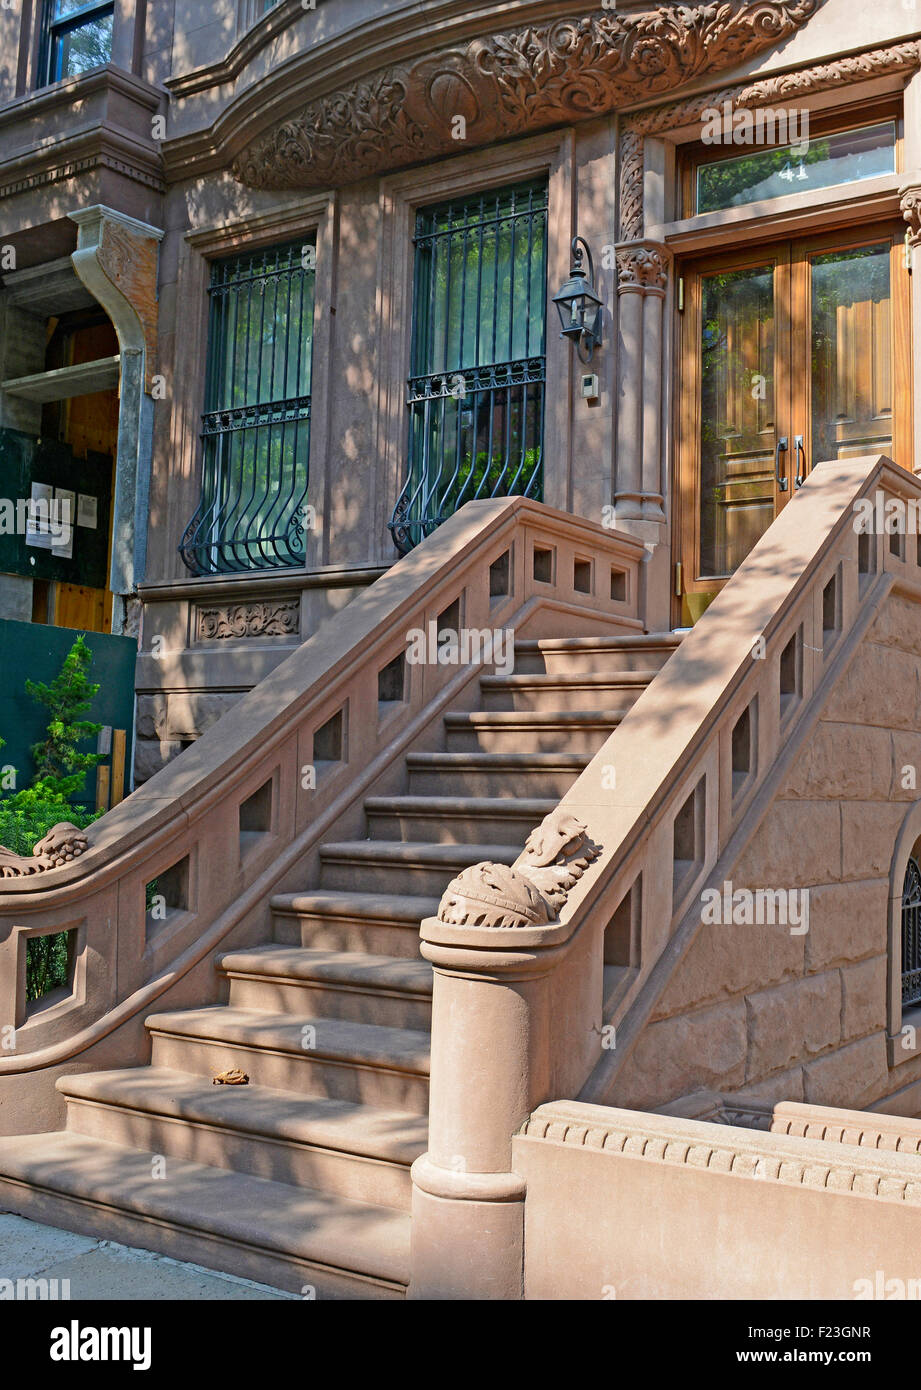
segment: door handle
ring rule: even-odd
[[[796,435],[794,441],[794,445],[796,452],[796,462],[797,470],[795,480],[795,488],[800,488],[804,482],[805,476],[805,458],[804,437],[801,435]],[[802,474],[800,470],[800,464],[802,460]]]
[[[788,485],[788,480],[785,476],[781,476],[780,467],[780,456],[782,452],[786,452],[788,448],[788,442],[787,437],[780,437],[777,441],[775,451],[775,480],[780,491],[783,492],[787,491]]]

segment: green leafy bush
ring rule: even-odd
[[[79,751],[80,743],[97,735],[102,726],[82,718],[100,687],[87,678],[93,655],[81,635],[69,652],[57,677],[49,684],[26,680],[26,690],[37,702],[46,706],[50,715],[46,737],[31,748],[36,770],[30,785],[0,799],[0,844],[17,854],[30,854],[34,846],[58,823],[67,820],[83,830],[101,814],[74,804],[72,799],[83,787],[86,772],[104,760],[104,755]]]

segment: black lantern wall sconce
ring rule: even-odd
[[[569,277],[552,301],[558,306],[562,329],[560,337],[567,337],[575,343],[580,361],[590,363],[595,349],[602,342],[602,301],[595,288],[593,259],[588,245],[584,238],[577,236],[571,242],[572,257]],[[583,264],[587,258],[588,270]]]

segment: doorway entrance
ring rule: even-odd
[[[696,260],[682,267],[685,288],[679,364],[680,410],[676,508],[676,595],[681,625],[694,622],[815,467],[827,461],[879,452],[911,468],[910,367],[907,273],[904,262],[904,226],[882,224]]]

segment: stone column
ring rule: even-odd
[[[663,319],[670,251],[663,245],[645,240],[620,244],[616,251],[618,275],[618,310],[620,342],[617,408],[617,447],[614,500],[616,524],[624,520],[665,522],[662,446]]]
[[[149,487],[152,458],[154,379],[157,369],[157,295],[159,244],[164,232],[101,205],[69,214],[78,227],[78,246],[71,259],[78,276],[106,311],[116,328],[121,352],[121,379],[110,587],[114,595],[112,632],[121,633],[132,627],[131,598],[145,573]]]
[[[665,498],[667,488],[663,431],[665,359],[664,311],[671,252],[661,243],[640,239],[617,245],[619,342],[615,432],[614,505],[613,525],[645,541],[649,556],[644,571],[644,615],[648,630],[667,630],[670,626],[670,549]]]
[[[916,402],[921,402],[921,174],[900,189],[900,207],[908,229],[908,253],[911,258],[911,333],[913,348],[913,397]],[[914,414],[914,473],[921,476],[921,411],[916,407]]]

